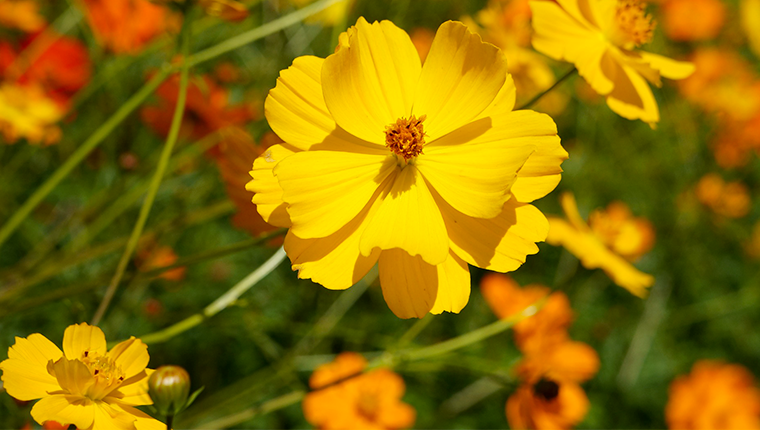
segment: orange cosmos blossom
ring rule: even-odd
[[[715,173],[710,173],[703,176],[699,181],[696,186],[695,192],[698,200],[717,214],[729,218],[741,218],[747,215],[751,208],[751,199],[748,187],[743,183],[739,181],[726,182],[721,176]]]
[[[147,393],[147,378],[153,370],[146,369],[149,359],[146,345],[134,337],[118,344],[108,352],[104,335],[100,328],[83,324],[69,326],[64,332],[63,351],[41,334],[36,333],[24,338],[16,337],[16,342],[8,351],[8,358],[0,363],[4,388],[14,398],[25,401],[40,399],[31,410],[32,418],[40,424],[50,421],[74,425],[81,430],[107,430],[111,429],[136,430],[159,430],[167,428],[164,424],[140,411],[135,406],[153,404]]]
[[[351,352],[343,352],[337,356],[333,362],[321,366],[315,370],[310,379],[309,384],[314,391],[307,394],[303,401],[303,408],[305,419],[321,430],[377,429],[375,430],[410,428],[414,423],[417,414],[411,406],[401,401],[405,388],[404,380],[397,374],[387,369],[377,369],[361,374],[367,364],[366,360],[359,354]]]
[[[83,0],[87,19],[98,42],[117,54],[134,54],[140,51],[156,37],[178,27],[178,19],[165,7],[153,3],[148,0]]]
[[[665,33],[670,39],[678,41],[695,41],[710,40],[717,37],[726,19],[726,4],[721,0],[665,0],[662,6],[662,12],[664,16],[663,26]]]
[[[28,33],[41,30],[46,24],[46,20],[38,13],[39,6],[35,0],[5,0],[0,3],[0,26],[12,28],[17,28]]]
[[[550,226],[547,243],[557,246],[562,246],[578,258],[586,269],[602,268],[616,284],[626,289],[636,296],[645,297],[648,288],[655,282],[653,277],[636,269],[629,261],[634,260],[651,248],[654,234],[650,223],[644,220],[631,217],[626,206],[624,211],[615,208],[617,204],[612,206],[612,211],[594,213],[587,224],[580,215],[574,196],[570,193],[564,193],[561,197],[561,203],[567,219],[552,216],[548,218]]]
[[[695,67],[689,63],[675,61],[665,57],[635,49],[651,40],[654,26],[650,16],[645,13],[643,2],[636,0],[531,0],[530,4],[533,12],[534,48],[552,58],[574,63],[579,73],[597,93],[606,97],[609,107],[622,117],[633,120],[638,119],[653,125],[659,121],[659,112],[656,101],[647,82],[660,86],[662,77],[673,79],[682,79],[693,73]]]
[[[745,368],[739,365],[707,360],[703,360],[694,364],[690,374],[678,377],[670,385],[668,402],[665,409],[665,419],[669,429],[760,429],[760,391],[755,385],[753,375]]]
[[[265,102],[265,113],[271,127],[286,144],[272,146],[254,164],[248,189],[255,192],[253,201],[266,221],[289,229],[284,246],[300,278],[308,278],[330,289],[348,289],[378,263],[383,294],[391,310],[401,318],[421,317],[428,313],[459,312],[469,300],[470,284],[468,264],[503,272],[515,270],[545,237],[547,226],[544,215],[529,203],[553,190],[561,177],[560,163],[568,157],[557,136],[555,123],[548,116],[529,111],[513,111],[515,92],[502,52],[469,32],[463,24],[450,21],[440,26],[423,66],[408,35],[389,21],[370,24],[362,18],[342,36],[337,52],[325,59],[309,56],[299,57],[281,75]]]

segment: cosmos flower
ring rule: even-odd
[[[602,226],[595,222],[595,227],[590,227],[580,216],[574,196],[570,193],[564,193],[561,197],[561,203],[567,218],[549,217],[550,230],[546,241],[550,244],[563,247],[576,256],[587,269],[602,268],[615,283],[639,297],[645,297],[648,287],[654,284],[654,278],[650,275],[640,272],[625,257],[636,258],[651,246],[652,229],[647,223],[637,223],[635,218],[624,222],[616,221],[617,229],[610,225],[611,216],[598,214],[590,218],[590,222],[604,217],[607,225]]]
[[[253,199],[265,221],[290,229],[284,246],[300,278],[308,278],[330,289],[346,289],[355,283],[377,262],[384,297],[392,311],[402,318],[421,317],[428,313],[459,312],[469,300],[470,281],[468,264],[501,272],[515,270],[546,236],[547,226],[544,215],[529,203],[553,190],[560,178],[562,161],[567,158],[551,118],[531,111],[513,111],[515,91],[503,54],[494,46],[483,42],[461,23],[448,21],[440,26],[423,67],[409,36],[389,21],[370,24],[362,18],[341,37],[337,51],[326,59],[308,56],[300,57],[281,76],[265,102],[265,113],[271,127],[286,144],[272,146],[254,164],[248,189],[257,193]]]
[[[5,142],[11,144],[22,138],[26,139],[30,144],[37,144],[48,145],[57,142],[61,136],[61,131],[56,124],[62,118],[65,113],[60,106],[47,97],[42,89],[37,86],[22,86],[8,83],[0,84],[0,134]]]
[[[87,19],[98,42],[117,54],[136,54],[155,38],[178,26],[177,20],[167,8],[153,3],[148,0],[83,0]]]
[[[9,0],[0,2],[0,26],[11,28],[17,28],[25,32],[29,33],[41,30],[46,24],[46,20],[39,13],[39,6],[35,0]]]
[[[665,409],[665,419],[669,429],[760,429],[760,390],[755,386],[752,374],[745,368],[739,365],[707,360],[703,360],[694,364],[690,374],[678,377],[670,385],[668,402]]]
[[[696,195],[699,202],[706,206],[719,215],[728,218],[741,218],[747,215],[751,209],[752,203],[748,187],[740,181],[733,181],[727,182],[719,175],[715,173],[709,173],[701,177],[695,188]]]
[[[0,363],[3,384],[8,394],[19,400],[26,401],[40,399],[31,410],[32,418],[40,424],[50,421],[73,425],[82,430],[157,430],[166,429],[165,425],[135,408],[140,405],[148,405],[153,403],[147,393],[147,381],[152,369],[146,369],[149,359],[146,344],[133,337],[118,344],[108,351],[104,334],[99,328],[83,324],[69,326],[64,332],[63,351],[38,332],[22,339],[16,336],[16,342],[9,350],[7,359]]]
[[[303,408],[305,419],[318,428],[324,430],[375,429],[398,429],[411,427],[415,422],[416,411],[409,405],[401,401],[405,390],[404,380],[397,374],[387,369],[377,369],[361,374],[368,362],[358,353],[343,352],[332,362],[321,366],[315,370],[310,379],[309,384],[313,391],[306,395],[303,402]],[[338,381],[347,378],[343,383]]]
[[[720,0],[666,0],[661,7],[664,18],[663,25],[665,33],[670,39],[678,41],[701,41],[715,39],[726,21],[726,4]]]
[[[534,48],[552,58],[574,63],[579,73],[597,93],[606,97],[607,103],[614,112],[627,119],[639,119],[652,125],[659,121],[659,109],[647,81],[661,87],[661,77],[672,79],[682,79],[693,73],[695,67],[689,63],[675,61],[659,55],[635,50],[651,40],[654,28],[651,18],[644,10],[644,3],[638,0],[556,0],[532,0],[530,4],[533,14]]]

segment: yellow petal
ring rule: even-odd
[[[507,73],[504,83],[494,99],[490,105],[478,115],[477,119],[494,116],[505,114],[510,112],[515,108],[516,94],[516,89],[513,77],[510,73]]]
[[[380,281],[384,298],[392,312],[400,318],[422,317],[432,309],[436,300],[438,285],[438,272],[435,266],[427,263],[418,256],[411,256],[403,250],[399,249],[384,250],[380,255],[378,264]]]
[[[481,133],[482,126],[491,122],[491,118],[485,118],[460,128],[427,147],[424,154],[418,158],[417,167],[429,184],[451,205],[457,210],[469,216],[481,218],[492,218],[500,212],[505,201],[510,198],[510,189],[515,180],[520,169],[534,151],[533,137],[513,137],[522,131],[521,127],[508,128],[492,127]],[[466,144],[445,144],[449,142],[466,142]]]
[[[555,217],[549,217],[550,230],[546,242],[556,246],[562,246],[578,258],[584,266],[589,269],[601,268],[618,285],[625,288],[638,297],[645,297],[648,289],[654,282],[654,278],[650,275],[641,272],[621,257],[615,254],[607,248],[591,233],[579,231],[566,221]]]
[[[345,289],[355,284],[374,266],[379,256],[380,250],[374,250],[369,256],[363,256],[359,251],[360,238],[367,224],[367,220],[372,218],[380,204],[378,197],[382,189],[379,189],[371,199],[372,203],[368,205],[352,220],[336,232],[324,238],[308,239],[301,239],[291,232],[286,235],[284,246],[291,261],[293,270],[297,270],[299,279],[309,279],[329,289],[338,290]]]
[[[78,360],[71,360],[62,358],[57,361],[51,362],[52,366],[52,372],[55,376],[60,387],[64,390],[71,394],[78,395],[84,395],[88,387],[93,381],[93,377],[89,369],[85,364]]]
[[[385,151],[366,150],[357,146],[353,148],[345,147],[349,152],[336,150],[299,152],[287,157],[277,164],[274,173],[283,191],[283,199],[288,205],[288,211],[292,224],[291,231],[300,238],[308,239],[329,236],[345,225],[363,209],[385,178],[397,170],[396,161]]]
[[[384,250],[400,247],[412,256],[419,256],[429,264],[439,264],[446,260],[449,248],[448,238],[441,214],[424,179],[415,166],[410,164],[400,171],[389,185],[384,187],[382,194],[378,197],[381,201],[377,211],[370,220],[361,238],[360,245],[361,254],[369,256],[377,248]]]
[[[573,63],[584,78],[597,93],[604,95],[608,94],[614,87],[613,80],[603,74],[601,66],[602,59],[609,46],[602,33],[585,20],[576,19],[566,10],[556,3],[549,1],[530,1],[534,33],[532,41],[533,47],[540,52],[557,60],[563,60]]]
[[[448,21],[439,27],[422,70],[417,96],[414,106],[414,114],[418,117],[426,115],[425,130],[430,142],[468,123],[479,116],[494,100],[504,85],[507,73],[507,61],[502,52],[495,46],[481,41],[480,36],[470,32],[463,23]]]
[[[82,396],[58,394],[44,397],[35,404],[31,411],[31,416],[37,423],[42,424],[47,421],[55,421],[64,424],[73,424],[79,429],[88,429],[93,423],[96,406],[92,401]]]
[[[47,372],[47,365],[49,360],[59,360],[63,354],[60,349],[41,334],[36,333],[24,338],[16,337],[15,344],[8,349],[8,359],[0,362],[0,368],[3,372],[2,379],[4,387],[9,395],[19,400],[26,401],[37,399],[46,396],[48,391],[55,391],[60,389],[55,378]]]
[[[166,430],[166,424],[148,415],[136,408],[119,403],[116,404],[110,403],[111,408],[116,411],[119,411],[126,419],[133,420],[135,430]]]
[[[604,72],[614,83],[614,90],[607,95],[607,104],[614,112],[623,117],[632,120],[639,119],[650,124],[659,122],[659,112],[658,107],[647,81],[632,68],[615,60],[611,53],[607,53],[603,61]]]
[[[107,349],[105,336],[101,329],[97,327],[88,325],[87,323],[82,323],[68,326],[64,332],[63,345],[63,352],[68,359],[81,359],[85,351],[101,354],[105,354]]]
[[[280,161],[298,151],[297,149],[286,144],[284,145],[274,145],[270,147],[259,157],[255,160],[250,174],[253,179],[246,184],[246,190],[253,192],[252,202],[257,205],[257,211],[267,223],[280,227],[288,228],[292,224],[284,202],[282,198],[282,190],[277,179],[274,175],[273,170]]]
[[[90,430],[135,430],[135,425],[136,417],[133,415],[124,411],[115,405],[111,405],[105,402],[95,402],[93,426]]]
[[[315,144],[323,141],[335,128],[335,123],[325,104],[322,92],[321,71],[324,59],[312,56],[303,56],[295,59],[288,69],[281,71],[275,87],[269,93],[265,102],[265,115],[272,129],[282,140],[299,149],[306,150]]]
[[[642,59],[649,64],[652,68],[656,70],[663,76],[670,79],[683,79],[693,74],[696,69],[694,63],[678,61],[659,55],[646,52],[639,52]]]
[[[513,199],[506,202],[501,213],[492,219],[480,219],[467,216],[457,211],[437,198],[450,239],[451,249],[463,260],[477,267],[502,272],[516,270],[525,260],[526,256],[539,252],[535,243],[545,239],[548,229],[546,219],[541,212],[532,205],[519,203]]]
[[[534,140],[535,149],[518,173],[517,177],[510,191],[518,202],[528,203],[543,197],[556,188],[561,178],[562,169],[560,164],[568,158],[568,152],[562,147],[559,136],[543,136]]]
[[[436,266],[438,283],[436,299],[430,313],[439,314],[445,311],[455,313],[459,313],[465,306],[468,302],[470,294],[470,275],[467,263],[458,257],[451,251],[449,256],[445,262]]]
[[[370,24],[360,16],[353,31],[348,32],[349,46],[339,50],[326,59],[322,68],[322,83],[326,105],[338,125],[353,135],[370,142],[383,145],[385,127],[400,118],[410,116],[421,68],[419,56],[408,35],[389,21]]]
[[[154,370],[145,368],[145,370],[132,377],[127,379],[120,385],[118,389],[111,392],[107,397],[109,399],[117,399],[119,403],[133,406],[148,405],[154,403],[148,394],[148,379]]]
[[[137,338],[131,337],[129,339],[121,342],[112,348],[108,353],[108,357],[114,361],[121,368],[125,375],[125,379],[129,379],[143,371],[149,363],[149,355],[147,351],[147,345]]]

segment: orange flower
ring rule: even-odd
[[[614,252],[629,261],[635,261],[652,249],[655,237],[654,229],[651,223],[644,218],[634,217],[626,204],[619,201],[614,201],[607,206],[606,210],[596,209],[589,216],[589,228],[601,239],[604,244]]]
[[[590,379],[599,371],[600,361],[598,355],[594,349],[585,343],[567,340],[550,345],[546,344],[540,349],[527,352],[516,368],[517,373],[524,382],[534,385],[543,379],[562,383],[566,382],[581,383]]]
[[[713,153],[717,164],[721,167],[727,169],[744,166],[748,163],[752,152],[760,151],[760,111],[758,114],[746,121],[724,121],[720,131],[713,143]]]
[[[262,140],[260,144],[256,145],[251,136],[243,130],[236,127],[229,127],[223,133],[224,139],[219,146],[219,156],[217,162],[227,193],[237,208],[237,212],[232,219],[233,225],[249,232],[255,237],[267,232],[276,230],[278,228],[265,222],[252,202],[253,193],[247,191],[244,186],[249,182],[251,177],[249,173],[255,159],[262,154],[265,149],[272,145],[283,143],[277,136],[270,132]],[[277,244],[281,245],[282,237]]]
[[[668,402],[665,409],[665,417],[668,427],[672,429],[760,429],[760,391],[755,387],[752,374],[742,366],[706,360],[701,360],[694,365],[690,374],[676,378],[670,385]]]
[[[666,0],[661,8],[664,15],[663,25],[665,33],[670,39],[678,41],[701,41],[713,39],[717,37],[725,21],[726,15],[726,7],[723,1],[719,0]]]
[[[561,292],[550,293],[550,289],[540,285],[529,285],[522,288],[509,276],[501,274],[492,273],[483,277],[480,287],[481,292],[492,311],[501,319],[507,318],[514,315],[543,298],[548,297],[541,310],[534,315],[517,323],[513,328],[515,343],[523,351],[536,351],[543,350],[545,345],[553,345],[565,342],[568,338],[567,330],[573,319],[573,313],[566,295]]]
[[[751,205],[750,195],[747,186],[738,181],[730,182],[725,182],[718,174],[710,173],[701,178],[696,187],[696,194],[699,201],[717,214],[729,218],[740,218],[746,216],[749,212]]]
[[[310,379],[310,387],[314,390],[305,397],[303,403],[304,416],[311,424],[321,429],[397,429],[409,427],[414,423],[416,416],[415,410],[401,400],[405,390],[403,379],[397,374],[387,369],[379,369],[353,376],[363,371],[367,364],[366,360],[360,355],[352,352],[345,352],[338,355],[333,362],[321,366],[315,370]],[[350,377],[343,382],[337,381]]]
[[[228,93],[226,89],[217,85],[211,77],[203,75],[193,79],[188,87],[185,111],[181,131],[182,135],[196,139],[200,139],[211,133],[230,126],[240,126],[253,119],[256,115],[252,107],[244,105],[230,106]],[[175,75],[163,83],[156,91],[160,102],[155,106],[148,106],[142,109],[141,114],[143,120],[158,133],[164,136],[168,134],[179,91],[179,76]],[[218,149],[214,149],[211,154],[216,156],[220,155]]]
[[[0,25],[10,28],[16,28],[28,33],[41,30],[46,24],[45,19],[39,14],[37,2],[33,0],[5,0],[0,3]]]
[[[177,18],[166,8],[152,3],[147,0],[82,0],[85,6],[86,17],[98,42],[117,54],[134,54],[140,51],[154,38],[171,30],[176,29],[178,25]]]
[[[589,408],[589,402],[583,390],[578,384],[569,382],[562,383],[546,380],[541,380],[536,383],[523,385],[509,398],[506,404],[506,413],[509,424],[512,429],[569,429],[583,420]]]
[[[155,243],[150,243],[146,245],[143,245],[137,253],[137,260],[136,264],[140,271],[144,272],[165,267],[172,265],[177,261],[178,257],[172,248],[168,246],[161,246]],[[186,267],[178,267],[162,273],[157,277],[171,281],[181,281],[185,278]]]

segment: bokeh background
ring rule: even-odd
[[[511,276],[521,285],[542,284],[567,295],[575,314],[570,336],[595,348],[602,362],[598,374],[583,385],[591,406],[578,428],[663,428],[670,383],[700,360],[715,359],[742,365],[760,376],[760,201],[756,198],[760,177],[760,22],[756,1],[662,0],[648,6],[659,25],[646,50],[697,64],[695,76],[654,89],[662,117],[657,127],[619,117],[575,74],[532,107],[553,116],[569,156],[559,188],[535,204],[546,214],[562,216],[558,195],[571,190],[584,217],[616,200],[624,202],[635,216],[648,219],[655,231],[654,247],[635,264],[657,280],[644,300],[615,285],[602,270],[586,270],[568,250],[546,244]],[[332,54],[338,34],[362,15],[370,21],[388,19],[407,31],[423,51],[442,21],[464,20],[491,42],[503,45],[509,62],[514,61],[519,105],[542,91],[573,67],[531,51],[520,1],[398,0],[383,2],[356,0],[336,12],[314,16],[193,68],[184,125],[138,248],[101,327],[110,341],[153,333],[198,312],[275,253],[282,236],[255,239],[269,231],[259,222],[244,186],[248,168],[263,146],[274,141],[263,114],[263,101],[279,74],[296,56]],[[0,351],[6,351],[16,337],[38,332],[59,344],[66,326],[91,319],[114,272],[160,154],[176,100],[178,79],[170,78],[96,148],[40,204],[0,248]],[[179,419],[178,427],[194,427],[243,411],[294,390],[305,389],[311,371],[343,351],[358,351],[372,358],[393,347],[415,321],[397,319],[386,307],[377,281],[338,293],[301,279],[284,263],[226,310],[179,335],[149,345],[151,367],[175,363],[188,369],[195,387],[206,387],[196,403]],[[88,10],[98,1],[37,1],[39,15],[46,22],[24,30],[0,19],[0,54],[7,82],[40,79],[62,113],[40,139],[18,137],[4,128],[0,150],[0,222],[5,223],[23,203],[84,141],[175,55],[180,20],[167,9],[155,34],[145,30],[140,44],[132,45],[100,35]],[[452,353],[394,367],[406,381],[405,401],[417,410],[417,428],[505,428],[505,401],[520,383],[511,370],[521,355],[508,331]],[[195,53],[298,9],[305,1],[244,1],[249,16],[236,22],[198,15],[191,47]],[[469,303],[460,314],[434,316],[412,343],[427,346],[471,331],[497,319],[477,288],[485,271],[471,267],[474,285]],[[4,58],[53,33],[66,35],[48,44],[49,67],[37,77],[12,75]],[[297,403],[235,422],[235,428],[309,428]],[[20,428],[31,423],[28,404],[20,404],[0,391],[0,428]],[[125,15],[120,23],[149,26],[148,15]]]

